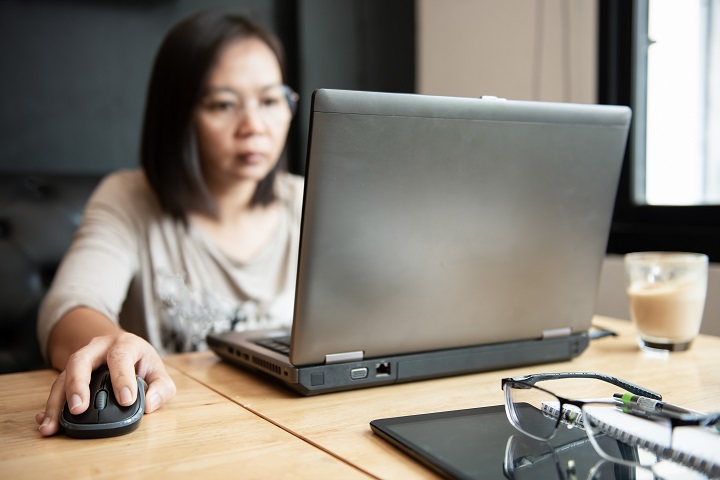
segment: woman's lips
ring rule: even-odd
[[[255,165],[263,163],[265,159],[265,155],[258,153],[253,152],[251,153],[247,153],[239,155],[239,160],[243,163],[249,165]]]

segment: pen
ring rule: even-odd
[[[623,404],[619,407],[626,413],[632,413],[644,415],[661,415],[673,417],[681,416],[691,414],[696,414],[696,412],[668,403],[641,396],[628,393],[623,394],[615,393],[614,398],[620,399]]]

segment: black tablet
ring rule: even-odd
[[[553,439],[547,442],[537,441],[521,433],[508,422],[503,405],[373,420],[370,424],[373,431],[382,438],[444,477],[455,479],[493,479],[584,478],[601,460],[583,430],[560,427]],[[627,478],[627,471],[620,474],[613,471],[613,465],[601,466],[602,471],[597,478]],[[537,421],[550,421],[535,409]]]

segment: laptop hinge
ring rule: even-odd
[[[543,339],[557,338],[570,336],[572,332],[571,327],[563,327],[559,328],[552,329],[544,330],[542,336]]]
[[[329,354],[325,355],[325,363],[328,364],[356,361],[362,360],[364,356],[364,351],[356,351],[354,352],[347,352],[343,353]]]

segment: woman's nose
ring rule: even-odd
[[[241,114],[238,124],[238,133],[245,135],[255,133],[263,133],[267,128],[267,123],[260,111],[260,108],[246,106]]]

